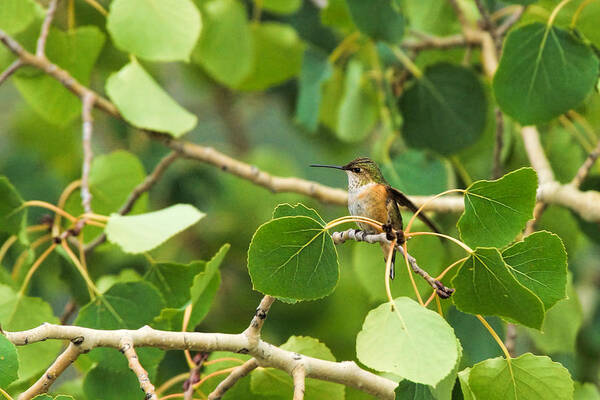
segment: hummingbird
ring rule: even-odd
[[[408,207],[414,214],[418,209],[403,193],[389,185],[375,162],[366,157],[359,157],[342,166],[314,164],[310,165],[312,167],[333,168],[345,171],[348,178],[348,209],[351,215],[368,217],[384,224],[383,230],[390,235],[392,230],[398,232],[398,239],[401,244],[404,240],[403,233],[403,222],[399,206]],[[367,234],[382,233],[372,226],[362,222],[357,222],[358,226]],[[430,228],[435,232],[439,233],[437,227],[421,212],[418,217]],[[391,263],[390,278],[395,279],[395,259],[396,251],[394,250]],[[389,243],[381,243],[385,259],[389,253]]]

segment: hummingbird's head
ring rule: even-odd
[[[377,164],[367,157],[359,157],[343,166],[323,165],[310,165],[313,167],[323,167],[340,169],[346,171],[348,178],[348,184],[349,190],[352,190],[361,187],[370,183],[385,183],[385,180]]]

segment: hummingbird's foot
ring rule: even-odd
[[[397,243],[401,245],[402,244],[404,243],[406,239],[403,230],[398,230],[397,232],[396,230],[396,235]]]
[[[387,233],[386,234],[386,237],[388,241],[391,241],[395,239],[395,237],[392,225],[390,224],[383,224],[382,227],[383,232]]]
[[[437,280],[435,280],[434,283],[436,292],[440,298],[445,299],[447,299],[454,293],[455,289],[447,287]]]

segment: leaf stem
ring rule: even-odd
[[[41,245],[51,240],[52,236],[48,234],[40,237],[30,245],[29,249],[24,249],[21,253],[17,258],[13,266],[13,269],[11,275],[13,280],[16,280],[19,274],[20,269],[26,258],[28,250],[34,250]]]
[[[221,362],[236,362],[242,364],[244,363],[244,361],[238,358],[230,357],[223,357],[221,358],[220,358],[204,362],[203,365],[206,366],[212,365]]]
[[[450,236],[434,232],[412,232],[410,233],[405,233],[405,236],[408,237],[416,236],[429,235],[442,237],[451,241],[452,241],[461,247],[470,254],[474,251],[467,245],[461,241]]]
[[[23,203],[21,207],[39,207],[48,209],[68,219],[72,222],[76,222],[77,218],[63,210],[52,204],[44,201],[35,200],[31,200]]]
[[[430,198],[425,202],[423,204],[413,215],[409,221],[405,230],[405,234],[411,233],[410,232],[410,230],[415,219],[424,209],[424,208],[434,200],[447,194],[459,192],[461,193],[465,193],[465,190],[461,189],[450,189],[436,195]]]
[[[394,54],[407,70],[409,70],[411,74],[415,76],[415,78],[419,79],[423,77],[423,73],[404,51],[396,46],[391,47]]]
[[[221,375],[229,373],[238,367],[230,367],[232,368],[227,368],[222,370],[216,371],[203,377],[202,379],[193,385],[194,389],[198,388],[205,382],[209,379],[215,376]]]
[[[186,332],[187,330],[193,308],[193,304],[189,304],[185,309],[182,322],[182,332]],[[184,353],[189,369],[193,369],[197,367],[196,363],[193,360],[190,353],[189,349],[185,349]]]
[[[60,196],[58,202],[58,208],[64,209],[66,202],[70,196],[75,190],[81,186],[81,180],[75,180],[68,185],[63,191]],[[54,221],[52,225],[52,232],[53,236],[58,236],[59,234],[61,215],[57,213],[55,216]]]
[[[448,272],[454,267],[458,264],[467,260],[469,258],[468,256],[463,258],[456,261],[447,267],[440,275],[435,278],[435,280],[441,280],[445,275]],[[433,292],[423,306],[427,307],[433,299],[437,292],[434,290]]]
[[[550,28],[553,24],[555,19],[558,14],[558,13],[565,5],[571,1],[572,0],[562,0],[553,10],[548,20],[547,27]]]
[[[42,263],[49,255],[53,251],[57,244],[53,242],[37,259],[29,270],[23,282],[19,291],[19,297],[24,295],[28,284],[36,270],[37,270]]]
[[[386,294],[391,305],[394,310],[395,306],[394,300],[391,292],[390,281],[391,264],[396,245],[396,239],[394,239],[391,244],[388,251],[386,259],[385,274],[384,279],[385,277],[385,286]]]
[[[2,245],[0,248],[0,263],[1,263],[4,257],[12,245],[17,239],[17,235],[11,235]]]
[[[155,392],[156,395],[159,396],[168,389],[174,385],[180,382],[182,382],[189,378],[189,372],[184,372],[173,377],[164,382]]]
[[[323,229],[327,230],[339,225],[350,222],[362,222],[381,230],[383,225],[380,222],[370,218],[359,216],[344,216],[346,217],[341,217],[331,221]]]
[[[334,64],[354,43],[358,39],[360,34],[357,30],[351,34],[345,37],[339,44],[331,53],[328,58],[329,63]]]
[[[10,400],[14,400],[8,393],[1,388],[0,387],[0,392],[6,399]]]
[[[81,215],[80,218],[84,218],[93,219],[104,222],[108,222],[110,217],[94,213],[85,213]]]
[[[510,364],[511,356],[503,342],[500,338],[496,332],[486,320],[479,314],[474,315],[476,316],[483,325],[489,332],[500,347],[505,355],[506,359],[510,366]]]
[[[106,9],[99,3],[95,0],[85,0],[86,4],[87,3],[98,11],[104,16],[108,16],[108,13]]]
[[[101,294],[89,276],[86,270],[77,258],[68,245],[65,240],[62,240],[61,245],[65,251],[76,267],[79,271],[87,285],[93,292],[92,294],[96,294],[100,295]]]

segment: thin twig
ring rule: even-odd
[[[305,377],[306,373],[303,364],[298,364],[293,370],[291,374],[293,379],[294,391],[293,396],[293,400],[303,400],[305,391]]]
[[[50,28],[57,6],[58,0],[51,0],[48,7],[44,21],[43,21],[39,37],[38,37],[36,49],[36,56],[39,57],[46,58],[45,51],[45,47],[47,39],[49,34]]]
[[[135,373],[141,388],[145,395],[145,400],[158,400],[154,387],[150,381],[148,374],[141,364],[135,351],[133,341],[130,337],[125,336],[121,340],[119,350],[124,354],[128,361],[129,368]]]
[[[89,176],[93,154],[91,144],[93,125],[91,112],[95,100],[95,96],[89,92],[84,95],[82,103],[82,118],[83,122],[82,131],[82,136],[83,158],[81,184],[81,192],[82,206],[85,213],[92,213],[91,203],[92,197],[89,186]]]
[[[473,37],[468,40],[464,35],[460,34],[444,37],[440,37],[414,32],[413,33],[414,35],[419,37],[419,39],[407,39],[402,42],[402,47],[408,50],[419,51],[430,49],[448,49],[472,45],[478,45],[481,43]]]
[[[121,215],[125,215],[130,212],[136,202],[142,195],[153,187],[162,176],[165,171],[179,156],[178,152],[172,151],[164,157],[161,160],[150,174],[146,176],[145,180],[134,188],[125,202],[118,212]],[[103,233],[87,245],[85,248],[86,253],[92,250],[106,240],[106,234]]]
[[[481,16],[481,25],[483,29],[487,31],[491,34],[495,41],[497,40],[496,35],[496,26],[494,22],[491,18],[489,13],[487,9],[481,0],[475,0],[475,3]]]
[[[202,352],[195,355],[193,359],[193,362],[196,366],[190,370],[189,378],[183,383],[184,396],[184,400],[193,400],[194,388],[194,384],[200,381],[201,370],[202,370],[204,363],[207,359],[211,353],[206,352]]]
[[[588,156],[582,165],[581,165],[576,174],[569,184],[578,189],[587,177],[590,171],[594,165],[596,161],[600,156],[600,140],[596,146],[593,150]]]
[[[77,304],[74,300],[70,300],[65,306],[60,318],[60,324],[62,325],[66,324],[77,309]]]
[[[503,142],[504,124],[502,111],[496,105],[495,110],[496,125],[495,138],[495,142],[493,164],[493,170],[492,174],[494,179],[500,178],[503,174],[502,162],[501,157],[502,154]]]
[[[220,400],[230,388],[234,386],[239,380],[247,375],[252,371],[258,367],[258,361],[254,358],[252,358],[243,364],[236,368],[222,381],[218,385],[209,395],[207,400]]]
[[[549,183],[554,181],[554,174],[541,144],[537,128],[533,126],[526,126],[521,129],[521,133],[528,158],[532,167],[536,170],[540,185],[542,184]]]
[[[39,379],[28,389],[17,398],[20,400],[29,400],[40,394],[47,392],[50,387],[56,380],[78,357],[84,350],[80,347],[81,343],[74,339],[68,346],[66,350],[61,354],[58,357],[55,361]]]
[[[526,8],[525,6],[520,6],[517,10],[507,18],[504,21],[498,28],[496,31],[496,37],[500,38],[505,35],[508,30],[520,19],[524,12]]]
[[[17,59],[6,68],[0,75],[0,85],[19,69],[19,68],[23,66],[22,60],[18,59]]]

